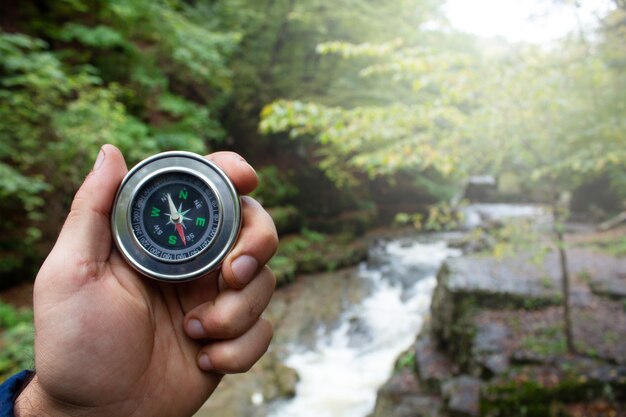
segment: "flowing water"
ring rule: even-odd
[[[444,236],[425,238],[400,239],[379,244],[371,250],[369,261],[360,266],[358,273],[360,280],[368,280],[370,291],[360,302],[347,308],[342,314],[338,324],[331,330],[320,328],[317,342],[314,347],[290,346],[286,364],[296,370],[300,376],[296,397],[292,400],[276,404],[269,413],[270,417],[364,417],[372,411],[378,389],[390,375],[394,362],[400,353],[409,347],[414,340],[428,312],[432,295],[436,283],[435,274],[446,257],[460,255],[458,250],[448,248]]]
[[[370,250],[368,261],[355,268],[310,276],[295,283],[275,297],[267,312],[275,324],[275,335],[272,347],[274,354],[298,372],[300,378],[294,399],[284,401],[265,401],[265,388],[273,382],[253,372],[226,379],[219,390],[195,417],[219,416],[226,417],[365,417],[373,411],[377,391],[390,375],[395,361],[403,350],[410,348],[428,314],[438,269],[447,257],[461,255],[459,250],[448,248],[447,241],[459,239],[460,235],[438,234],[399,238],[375,244]],[[530,217],[541,223],[549,218],[549,213],[537,206],[490,204],[473,204],[464,209],[468,228],[475,227],[483,223],[515,217]]]

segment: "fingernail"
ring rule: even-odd
[[[104,161],[105,157],[105,153],[103,149],[101,148],[99,152],[96,160],[94,164],[93,171],[95,171],[100,168],[100,167]]]
[[[187,322],[186,329],[187,334],[191,337],[199,339],[207,337],[206,333],[200,321],[196,319],[191,319]]]
[[[254,275],[258,267],[258,263],[255,258],[248,255],[242,255],[234,260],[231,264],[231,268],[234,275],[236,281],[243,286],[250,282]]]
[[[199,356],[198,360],[198,364],[201,369],[205,371],[209,371],[213,370],[213,368],[210,360],[208,354],[204,353]]]

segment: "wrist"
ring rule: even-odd
[[[50,397],[40,385],[36,373],[29,383],[24,387],[19,395],[16,399],[14,405],[14,413],[15,417],[76,417],[82,415],[76,410],[71,411],[70,407],[59,402]]]

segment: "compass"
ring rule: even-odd
[[[116,196],[112,213],[112,228],[114,240],[122,255],[131,266],[146,276],[159,280],[179,282],[195,279],[217,268],[235,243],[239,232],[241,221],[241,212],[239,196],[230,180],[220,168],[201,156],[192,153],[175,151],[158,154],[141,162],[130,171],[122,182]]]

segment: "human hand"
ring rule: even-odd
[[[272,335],[271,325],[260,317],[272,296],[276,278],[266,264],[277,248],[277,234],[272,220],[259,204],[250,197],[242,197],[242,227],[238,241],[223,263],[221,270],[191,282],[174,284],[154,281],[139,274],[126,263],[111,243],[110,212],[116,191],[127,171],[123,156],[114,146],[105,145],[98,156],[95,166],[75,196],[71,210],[55,245],[39,272],[34,289],[35,339],[35,375],[15,403],[16,417],[44,416],[171,417],[191,416],[213,392],[224,374],[247,371],[266,351]],[[220,152],[207,157],[225,170],[240,194],[250,193],[257,185],[256,173],[244,160],[234,153]]]

